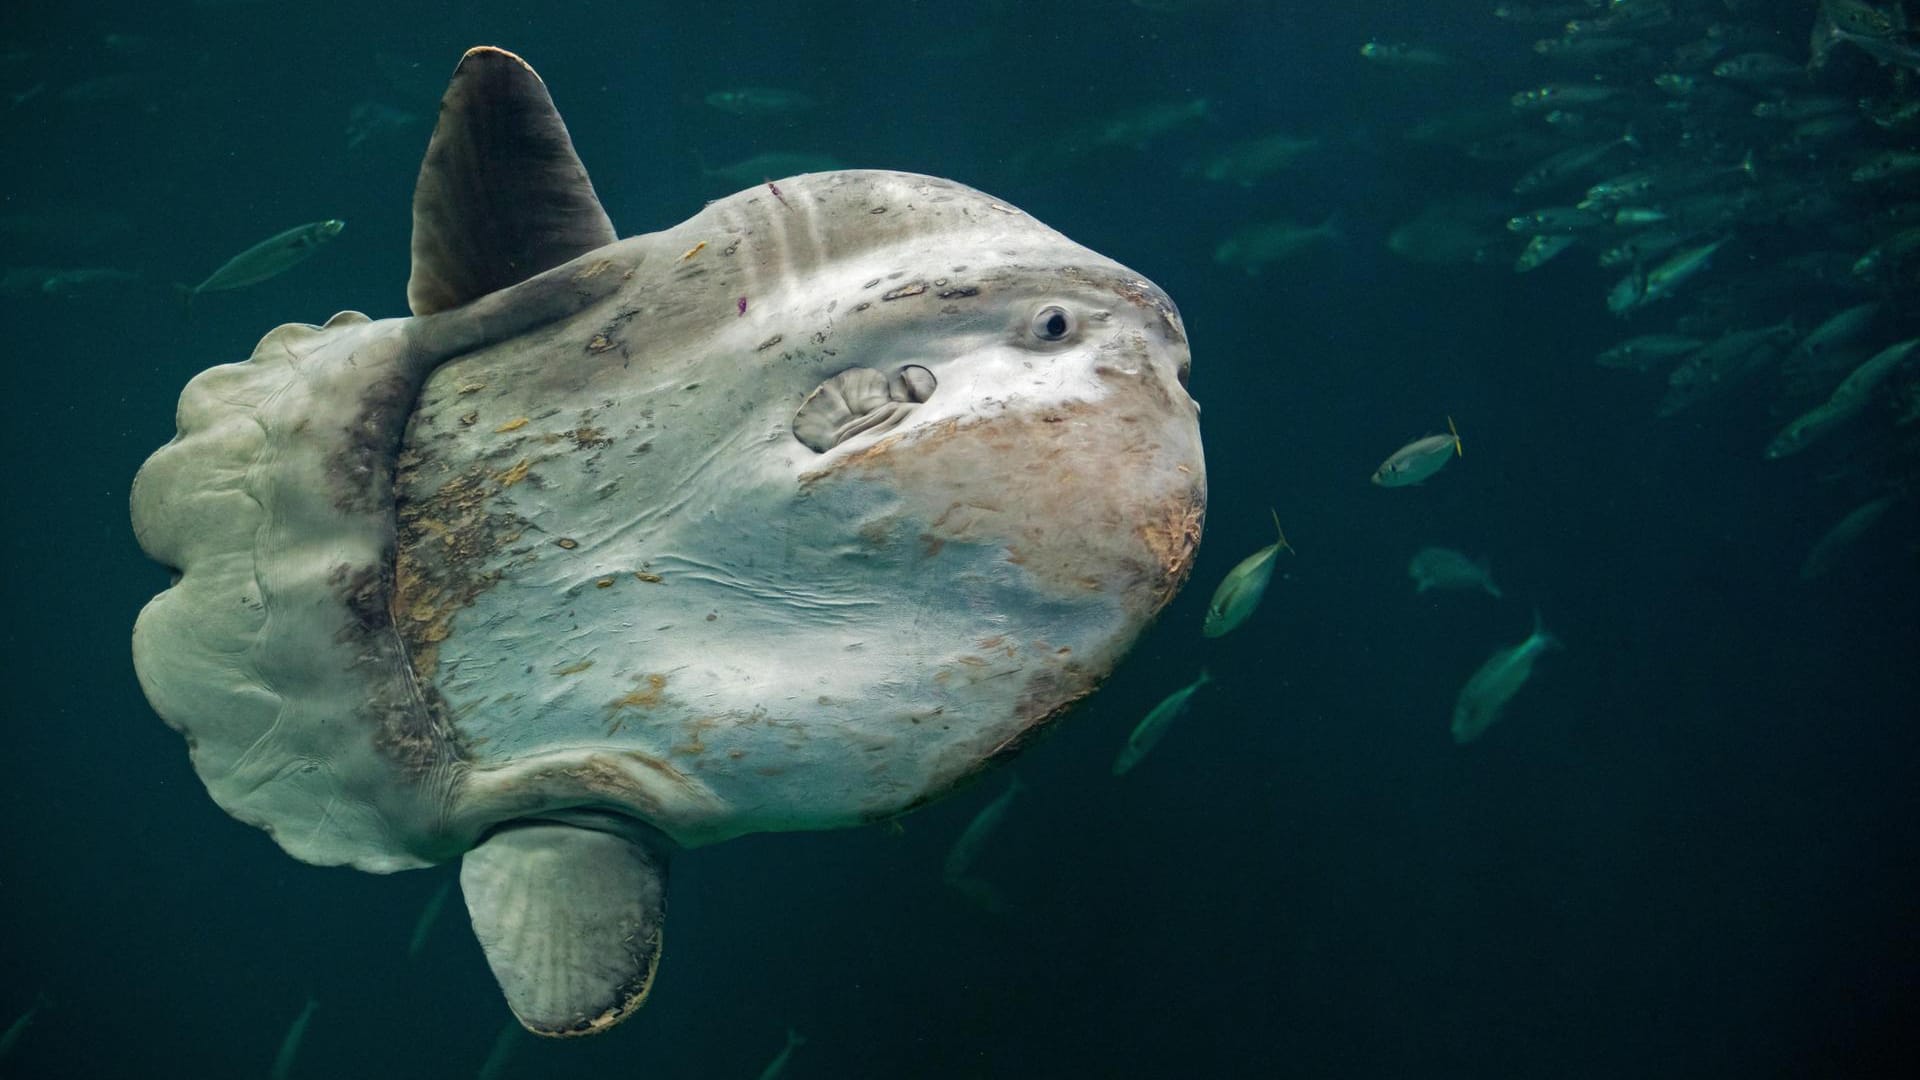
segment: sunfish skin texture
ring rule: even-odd
[[[134,485],[136,531],[153,556],[185,573],[143,613],[134,651],[145,689],[161,715],[195,736],[196,765],[221,804],[307,860],[391,871],[455,857],[494,824],[552,806],[613,805],[688,845],[758,830],[841,826],[886,817],[930,799],[1013,749],[1099,683],[1188,573],[1205,511],[1205,480],[1183,328],[1170,301],[1148,282],[989,197],[949,181],[897,173],[845,172],[790,178],[719,201],[674,230],[619,241],[510,288],[435,315],[373,321],[357,315],[271,333],[249,363],[212,369],[182,396],[182,436],[154,456]],[[791,435],[793,413],[822,380],[856,365],[892,370],[909,362],[932,371],[938,388],[898,426],[815,453]],[[239,651],[276,667],[258,675],[218,661]],[[266,618],[275,600],[301,604],[308,618]]]
[[[475,936],[515,1016],[535,1034],[565,1038],[608,1030],[645,1002],[662,956],[669,865],[681,850],[750,832],[838,827],[885,819],[935,798],[1018,750],[1104,680],[1190,572],[1207,493],[1185,328],[1171,300],[1152,283],[983,193],[937,177],[864,170],[789,176],[713,202],[676,228],[618,240],[541,80],[519,56],[481,46],[456,68],[416,187],[409,319],[351,314],[271,331],[248,361],[205,371],[181,395],[177,434],[135,477],[131,515],[142,548],[177,574],[135,622],[134,666],[154,710],[187,737],[196,770],[218,804],[305,861],[385,872],[456,860]]]

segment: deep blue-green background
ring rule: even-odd
[[[133,226],[95,249],[0,251],[0,264],[108,265],[143,271],[144,284],[78,301],[3,299],[6,736],[0,752],[0,1025],[49,996],[0,1075],[259,1077],[307,997],[320,1001],[294,1076],[471,1077],[507,1014],[455,901],[418,959],[405,954],[416,913],[453,868],[388,877],[302,866],[213,806],[134,681],[126,645],[134,613],[167,579],[138,552],[126,521],[127,484],[146,454],[169,438],[179,388],[202,367],[243,358],[266,329],[343,310],[403,314],[411,186],[440,84],[466,46],[500,43],[540,69],[622,234],[668,226],[730,190],[699,168],[766,150],[829,152],[851,165],[930,171],[985,189],[1154,279],[1179,302],[1191,335],[1213,497],[1196,577],[1103,692],[1015,766],[1029,786],[978,867],[1009,899],[1004,914],[982,912],[939,880],[947,844],[1005,781],[997,777],[885,830],[745,838],[676,862],[668,951],[650,1004],[613,1034],[581,1043],[520,1045],[506,1076],[753,1077],[797,1028],[789,1077],[1867,1075],[1912,1056],[1916,997],[1916,567],[1906,506],[1828,580],[1804,586],[1795,573],[1812,539],[1871,491],[1823,480],[1826,460],[1762,461],[1776,417],[1745,399],[1657,421],[1658,381],[1594,367],[1589,357],[1623,332],[1600,303],[1611,278],[1586,264],[1517,279],[1504,264],[1443,271],[1395,260],[1380,238],[1430,200],[1482,183],[1469,166],[1408,150],[1398,132],[1444,104],[1500,97],[1542,79],[1520,35],[1470,3],[1200,4],[1169,14],[1120,3],[372,3],[195,5],[189,2],[5,5],[0,44],[29,54],[0,73],[9,95],[45,81],[51,90],[0,113],[4,213],[117,212]],[[1525,635],[1534,605],[1565,642],[1483,743],[1457,749],[1446,732],[1453,694],[1490,650]],[[350,224],[335,244],[287,276],[180,310],[170,288],[287,225],[336,215]],[[1319,220],[1340,209],[1347,243],[1253,278],[1210,261],[1219,239],[1255,219]],[[1181,169],[1224,142],[1276,130],[1319,133],[1326,149],[1307,167],[1251,189],[1207,186]],[[1206,594],[1234,562],[1269,539],[1272,505],[1296,546],[1251,623],[1218,642],[1197,634]],[[1141,149],[1053,153],[1086,126],[1137,105],[1206,96],[1213,117]],[[1107,766],[1135,720],[1205,663],[1219,680],[1142,767],[1116,783]],[[1488,555],[1511,600],[1412,592],[1404,563],[1429,542]],[[1380,457],[1453,415],[1467,454],[1425,487],[1385,492],[1366,483]],[[1477,67],[1419,85],[1361,62],[1355,49],[1372,35],[1443,42]],[[706,91],[744,84],[793,88],[821,102],[799,117],[738,118],[703,105]],[[429,119],[349,150],[347,114],[371,98]],[[61,86],[124,71],[138,87],[108,101],[62,101]],[[1748,5],[1786,28],[1803,51],[1804,4]],[[107,32],[153,39],[138,56],[107,51]],[[392,74],[419,65],[412,97]]]

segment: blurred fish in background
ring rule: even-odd
[[[1388,236],[1389,250],[1420,263],[1510,262],[1518,273],[1589,278],[1595,302],[1618,318],[1625,332],[1595,362],[1665,383],[1650,388],[1650,409],[1664,419],[1716,409],[1767,459],[1815,459],[1795,483],[1832,485],[1867,501],[1908,484],[1920,460],[1920,371],[1904,360],[1920,317],[1920,47],[1902,3],[1843,0],[1767,4],[1729,0],[1577,0],[1564,4],[1497,7],[1476,36],[1540,58],[1540,80],[1495,97],[1443,107],[1405,134],[1404,146],[1512,168],[1509,191],[1481,181],[1479,169],[1455,168],[1457,190],[1435,188],[1429,209]]]

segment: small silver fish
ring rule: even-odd
[[[0,1060],[4,1060],[17,1046],[38,1013],[50,1003],[45,993],[37,995],[34,1003],[0,1034]]]
[[[1174,720],[1184,714],[1194,693],[1212,680],[1207,670],[1203,668],[1193,682],[1175,691],[1162,701],[1135,727],[1112,766],[1113,776],[1121,776],[1136,766],[1157,743]]]
[[[1624,341],[1602,352],[1595,357],[1596,364],[1605,367],[1645,371],[1661,361],[1675,359],[1697,351],[1707,343],[1703,339],[1677,334],[1646,334]]]
[[[1276,542],[1246,557],[1228,573],[1217,588],[1209,604],[1203,625],[1203,635],[1210,638],[1220,637],[1234,629],[1249,616],[1258,605],[1270,580],[1277,554],[1281,549],[1293,552],[1275,515],[1274,520],[1278,537]]]
[[[454,879],[448,878],[430,898],[418,917],[410,936],[407,952],[409,958],[415,957],[421,952],[433,929],[451,891]]]
[[[1367,42],[1360,47],[1359,54],[1364,58],[1384,66],[1408,68],[1430,68],[1448,66],[1454,62],[1452,57],[1432,48],[1396,42],[1383,42],[1375,40]]]
[[[1448,416],[1449,435],[1430,435],[1413,441],[1397,450],[1377,468],[1371,479],[1374,484],[1387,488],[1415,485],[1437,472],[1454,456],[1463,456],[1463,447],[1452,417]]]
[[[1006,789],[978,812],[950,849],[943,865],[943,878],[951,884],[965,878],[988,840],[1003,822],[1013,802],[1026,787],[1015,774]]]
[[[794,1050],[805,1042],[805,1038],[789,1027],[787,1034],[787,1040],[785,1046],[760,1073],[758,1080],[776,1080],[784,1074]]]
[[[1213,252],[1213,261],[1218,264],[1239,267],[1250,276],[1258,276],[1266,266],[1283,262],[1341,243],[1344,239],[1339,213],[1333,213],[1316,226],[1285,220],[1258,223],[1242,228],[1218,244]]]
[[[304,1008],[291,1024],[283,1039],[270,1071],[270,1080],[289,1080],[305,1033],[317,1008],[317,1001],[309,997]]]
[[[1804,582],[1814,581],[1830,573],[1842,555],[1859,541],[1895,503],[1897,496],[1889,493],[1856,507],[1827,530],[1813,545],[1800,568],[1799,577]]]
[[[509,1018],[497,1032],[488,1054],[475,1076],[475,1080],[497,1080],[503,1076],[517,1046],[526,1037],[525,1030],[516,1018]]]
[[[1464,590],[1482,590],[1496,599],[1504,595],[1492,579],[1490,570],[1484,562],[1474,561],[1459,551],[1442,547],[1426,547],[1415,553],[1408,566],[1408,574],[1416,584],[1416,593],[1423,593],[1431,589]]]
[[[1452,714],[1451,733],[1456,744],[1464,745],[1477,740],[1499,719],[1507,704],[1529,678],[1534,664],[1542,652],[1559,647],[1559,640],[1544,630],[1536,611],[1533,632],[1521,644],[1496,650],[1470,678],[1461,691]]]
[[[1560,254],[1577,241],[1572,235],[1540,233],[1533,235],[1514,263],[1515,273],[1525,273],[1536,269]]]
[[[327,219],[289,229],[252,246],[231,258],[200,284],[184,290],[188,299],[206,292],[229,290],[259,283],[282,273],[313,255],[321,245],[339,235],[345,223],[338,219]]]
[[[1830,395],[1826,401],[1793,420],[1771,441],[1764,454],[1769,460],[1776,460],[1797,453],[1818,439],[1864,413],[1881,385],[1902,365],[1920,342],[1920,337],[1889,346],[1858,366]]]

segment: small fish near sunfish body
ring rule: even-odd
[[[419,915],[410,936],[407,952],[409,958],[415,957],[421,952],[429,938],[454,884],[454,879],[448,878],[430,898]]]
[[[1288,261],[1343,241],[1339,214],[1328,215],[1318,226],[1289,221],[1277,221],[1258,223],[1242,228],[1217,245],[1212,260],[1217,264],[1240,267],[1248,276],[1258,276],[1267,265]]]
[[[1503,598],[1503,593],[1493,581],[1489,567],[1483,562],[1476,561],[1456,550],[1440,547],[1426,547],[1417,552],[1410,561],[1407,574],[1416,583],[1416,593],[1423,593],[1431,589],[1483,591],[1494,598]]]
[[[790,1027],[787,1032],[786,1042],[783,1048],[763,1069],[759,1075],[758,1080],[777,1080],[784,1075],[794,1050],[805,1043],[805,1038]]]
[[[235,289],[259,283],[282,273],[312,256],[320,247],[340,234],[344,227],[344,220],[326,219],[289,229],[252,246],[230,259],[198,285],[183,289],[188,300],[202,293]]]
[[[1533,632],[1520,644],[1496,650],[1469,679],[1461,691],[1452,714],[1451,731],[1454,743],[1463,745],[1476,741],[1500,718],[1508,703],[1530,677],[1535,662],[1543,652],[1560,647],[1559,639],[1542,629],[1537,612]]]
[[[499,1080],[503,1076],[519,1043],[528,1038],[522,1025],[515,1018],[509,1018],[498,1031],[480,1068],[475,1075],[475,1080]]]
[[[1258,605],[1270,580],[1279,550],[1293,551],[1275,515],[1274,521],[1278,538],[1275,542],[1246,557],[1229,572],[1217,588],[1209,604],[1203,626],[1203,635],[1210,638],[1224,636],[1245,620]]]
[[[976,814],[948,852],[943,865],[943,877],[950,885],[966,878],[988,839],[1002,824],[1012,804],[1026,787],[1015,774],[1006,788]]]
[[[1171,723],[1185,713],[1195,692],[1212,681],[1210,674],[1203,668],[1193,682],[1175,691],[1163,700],[1135,727],[1112,766],[1112,774],[1117,777],[1123,775],[1135,767],[1160,740]]]
[[[289,1026],[277,1053],[269,1074],[270,1080],[289,1080],[303,1040],[317,1006],[317,1001],[309,997],[303,1009]]]
[[[1372,482],[1378,486],[1391,488],[1416,485],[1440,470],[1452,457],[1464,455],[1463,447],[1453,419],[1448,416],[1449,434],[1425,436],[1407,444],[1396,451],[1378,467],[1372,477]]]

